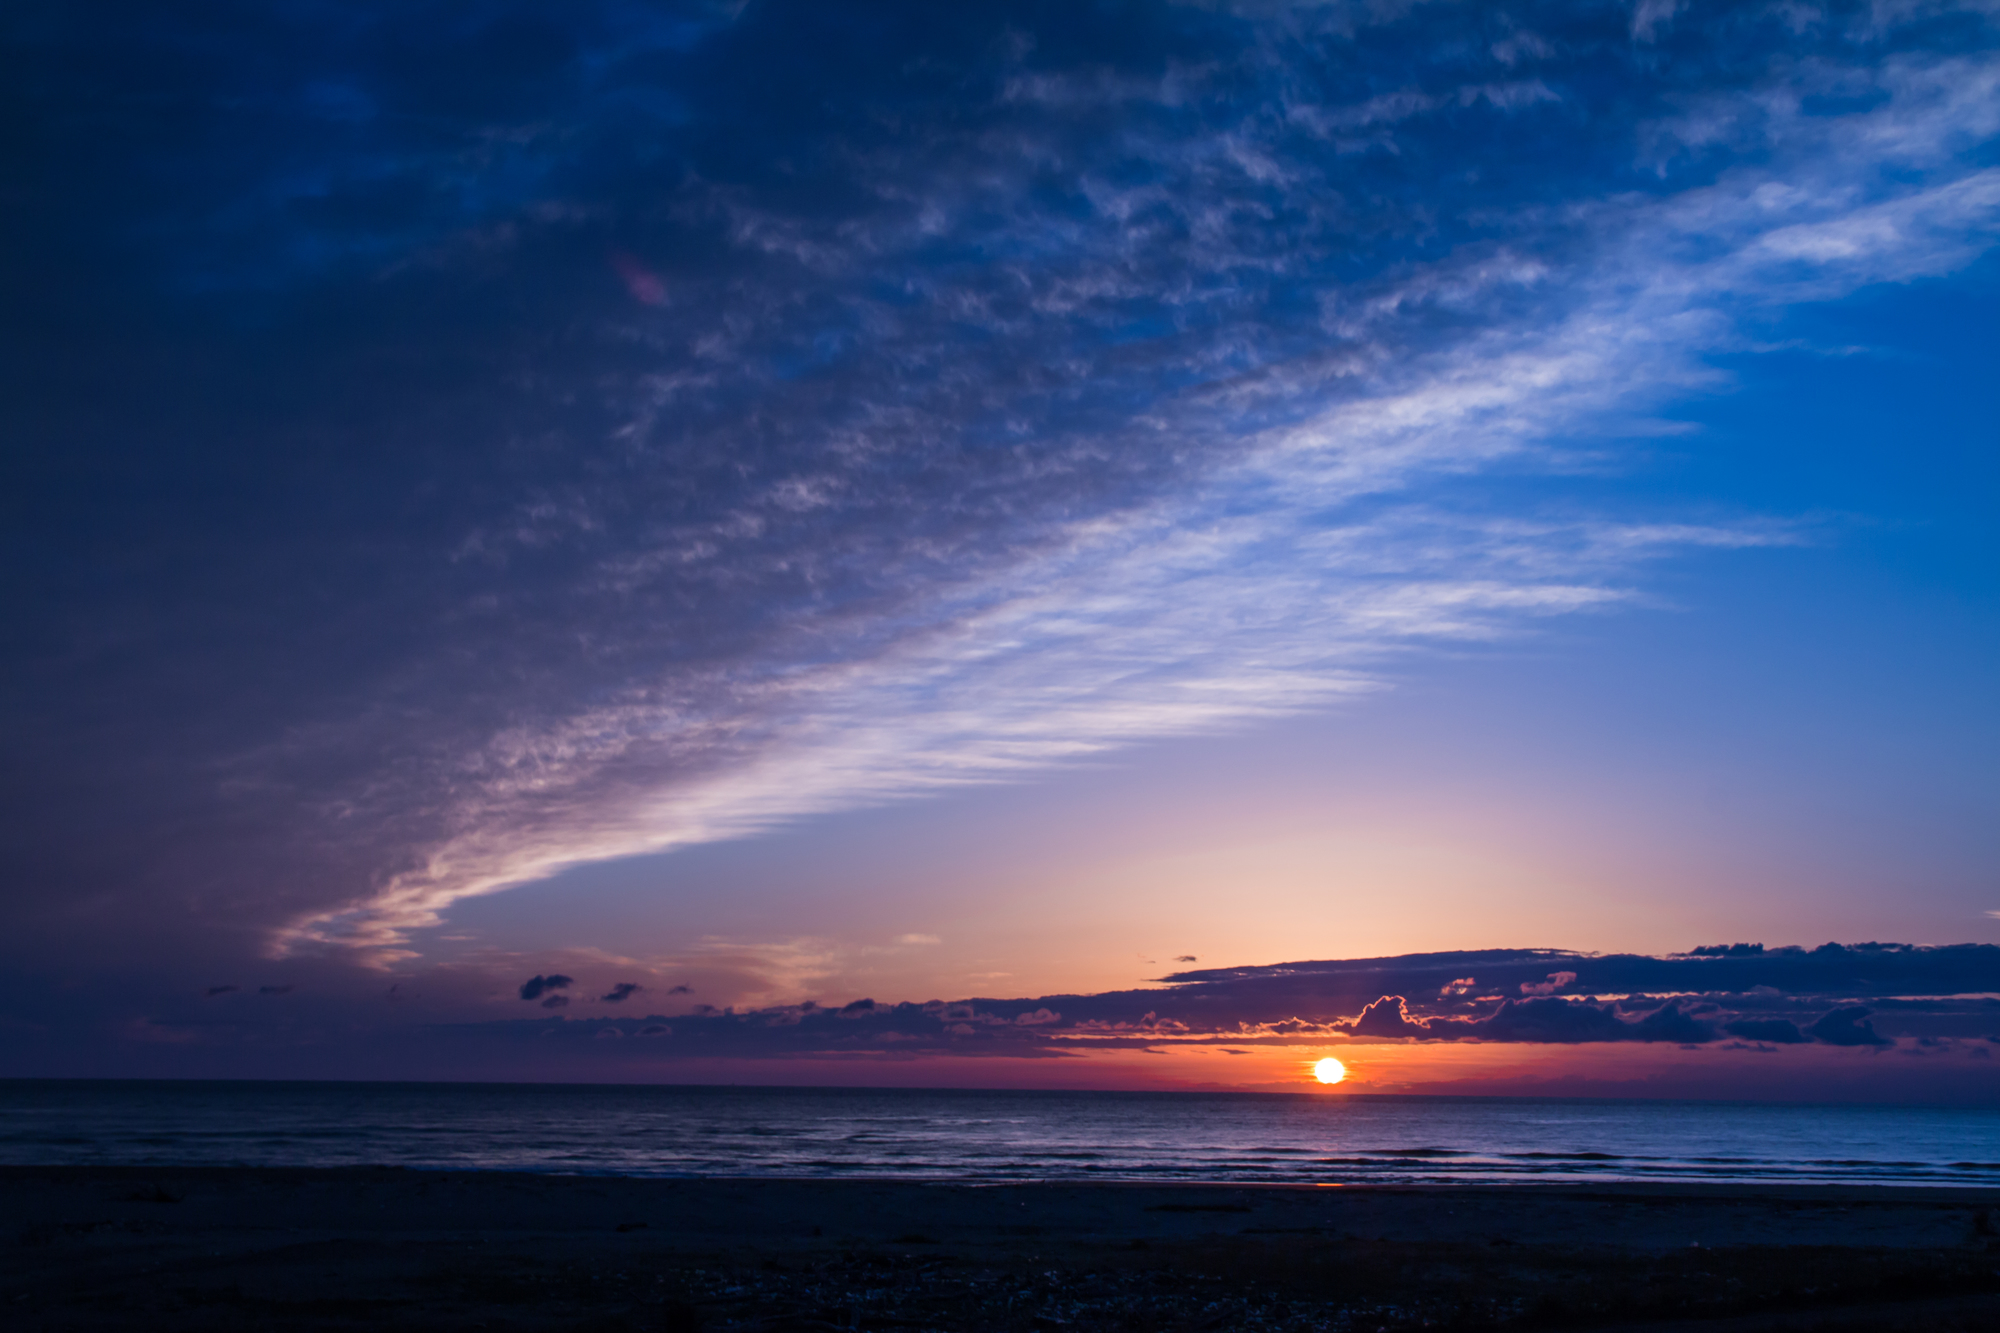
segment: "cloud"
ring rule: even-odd
[[[1201,6],[1150,6],[1081,42],[1088,14],[964,8],[917,28],[855,24],[847,6],[764,6],[673,24],[644,8],[584,2],[545,17],[531,73],[498,65],[479,35],[504,16],[475,4],[456,22],[298,7],[204,12],[170,27],[45,24],[18,107],[44,152],[16,217],[27,310],[77,312],[33,335],[6,424],[37,550],[18,597],[27,716],[11,744],[23,769],[49,775],[13,807],[46,902],[87,885],[144,908],[125,919],[251,922],[280,953],[356,948],[389,967],[455,903],[584,863],[752,833],[807,814],[1024,775],[1151,737],[1202,732],[1366,697],[1410,655],[1639,605],[1656,561],[1803,540],[1784,522],[1627,513],[1563,489],[1578,439],[1607,470],[1663,404],[1723,382],[1704,362],[1777,308],[1961,267],[1992,245],[2000,182],[1984,156],[2000,107],[1989,22],[1977,8],[1831,13],[1801,29],[1723,20],[1717,6],[1384,7],[1243,14],[1222,26]],[[178,483],[110,495],[56,481],[82,456],[111,476],[173,460]],[[1494,501],[1494,470],[1544,478],[1543,504]]]
[[[1573,1070],[1628,1068],[1643,1047],[1684,1047],[1716,1053],[1675,1055],[1691,1078],[1723,1078],[1741,1051],[1770,1066],[1824,1068],[1874,1049],[1920,1052],[1937,1063],[1964,1060],[1970,1077],[2000,1014],[2000,946],[1936,947],[1870,943],[1807,948],[1780,945],[1726,955],[1587,955],[1558,950],[1491,950],[1208,968],[1191,978],[1122,991],[904,1001],[876,996],[835,1005],[805,1001],[720,1007],[704,1003],[681,1015],[646,1014],[613,1020],[569,1016],[560,991],[538,997],[558,1004],[532,1019],[467,1023],[398,1023],[399,1033],[422,1027],[438,1052],[515,1049],[514,1042],[574,1054],[568,1077],[612,1078],[621,1044],[597,1034],[608,1029],[644,1042],[644,1077],[732,1081],[714,1062],[766,1061],[1091,1060],[1100,1052],[1246,1050],[1280,1058],[1372,1044],[1541,1048],[1482,1060],[1557,1058]],[[196,1027],[194,1009],[149,1036],[186,1032],[205,1045],[219,1040],[213,1020]],[[1519,985],[1574,971],[1573,994],[1521,996]],[[458,981],[477,1014],[492,989],[470,973]],[[433,994],[449,981],[442,969],[407,989]],[[1479,994],[1440,993],[1469,977]]]
[[[614,250],[609,257],[611,265],[634,300],[646,305],[661,306],[668,304],[667,288],[660,277],[632,255],[624,251]]]
[[[1800,1029],[1796,1023],[1788,1019],[1738,1019],[1723,1025],[1723,1030],[1732,1035],[1754,1041],[1776,1044],[1799,1044],[1811,1040]]]
[[[1983,997],[2000,988],[2000,949],[1990,945],[1916,946],[1870,942],[1860,945],[1700,951],[1665,957],[1630,955],[1568,955],[1575,965],[1550,974],[1546,965],[1559,951],[1517,950],[1285,964],[1184,974],[1170,979],[1187,1011],[1203,1014],[1202,1031],[1256,1031],[1279,1037],[1337,1030],[1359,1039],[1557,1043],[1638,1042],[1709,1043],[1725,1035],[1773,1044],[1889,1045],[1874,1029],[1866,1007],[1844,1006],[1822,1015],[1826,991],[1878,995],[1877,1005],[1896,1009],[1899,1023],[1938,1024],[1932,1035],[1954,1035],[1969,1022],[1988,1022],[1993,1005]],[[1170,1012],[1155,990],[1097,997],[1063,997],[1065,1010],[1110,1031],[1120,1026],[1107,1013],[1118,1000]],[[1491,1011],[1469,995],[1475,983],[1460,971],[1470,961],[1499,988],[1523,990],[1530,998],[1503,1001]],[[1615,1001],[1575,999],[1535,993],[1558,978]],[[1429,1013],[1413,1010],[1406,994],[1435,994]],[[1331,1005],[1352,1005],[1353,1018],[1324,1016]],[[1405,994],[1383,993],[1385,981],[1404,988]],[[1524,971],[1542,981],[1514,980]]]
[[[1457,951],[1373,959],[1305,960],[1257,967],[1223,967],[1179,972],[1165,978],[1173,988],[1216,1012],[1258,1011],[1260,1017],[1305,1013],[1311,1005],[1335,1006],[1349,1016],[1383,995],[1436,996],[1441,1013],[1462,1014],[1476,1011],[1474,987],[1489,995],[1520,994],[1520,987],[1546,984],[1552,974],[1574,973],[1568,990],[1589,996],[1728,994],[1756,1004],[1779,1003],[1782,997],[1964,995],[2000,992],[2000,945],[1970,944],[1934,947],[1872,941],[1855,945],[1771,946],[1758,953],[1695,955],[1584,954],[1552,949]],[[1146,997],[1145,1008],[1158,1007],[1158,992],[1133,992]]]
[[[1634,41],[1650,44],[1683,7],[1683,0],[1636,0],[1632,7],[1630,30]]]
[[[936,945],[942,942],[936,935],[920,934],[905,934],[896,937],[895,943],[906,945],[915,945],[919,946]]]
[[[551,1010],[566,1007],[571,1003],[569,997],[557,994],[548,996],[541,1001],[541,1007]]]
[[[1611,1007],[1554,998],[1539,998],[1520,1001],[1503,1001],[1497,1013],[1468,1027],[1476,1027],[1479,1037],[1488,1041],[1558,1043],[1619,1041],[1631,1038],[1632,1028],[1618,1018]]]
[[[671,995],[692,993],[692,987],[685,984],[678,984],[668,989],[667,994]]]
[[[525,1001],[538,999],[546,992],[565,989],[573,985],[573,978],[562,975],[542,975],[538,974],[519,986],[519,997]]]
[[[1552,998],[1502,1001],[1498,1009],[1482,1019],[1442,1015],[1423,1019],[1411,1015],[1403,996],[1384,996],[1366,1005],[1353,1021],[1331,1025],[1360,1039],[1449,1038],[1507,1042],[1563,1043],[1623,1041],[1701,1043],[1716,1039],[1715,1027],[1690,1015],[1679,1000],[1669,1000],[1631,1023],[1619,1017],[1616,1006]]]
[[[1632,1039],[1644,1041],[1664,1041],[1682,1043],[1702,1043],[1717,1039],[1717,1032],[1714,1026],[1693,1016],[1681,1001],[1671,1001],[1645,1016],[1632,1026]]]
[[[1198,958],[1193,955],[1181,955],[1174,958],[1174,962],[1182,964],[1191,964],[1197,962]]]
[[[1292,332],[1240,318],[1235,306],[1309,279],[1311,239],[1270,233],[1271,209],[1311,211],[1338,183],[1279,139],[1229,164],[1180,139],[1136,143],[1175,186],[1133,192],[1077,183],[1113,231],[1083,230],[1050,269],[1022,269],[1030,303],[1003,312],[979,282],[928,272],[913,280],[987,331],[1061,328],[1064,345],[1095,365],[1089,331],[1160,281],[1215,287],[1215,306],[1159,315],[1189,330],[1160,343],[1148,372],[1201,379],[1211,363],[1229,372],[1157,402],[1155,420],[1102,423],[1090,448],[1118,453],[1148,440],[1177,457],[1210,461],[1139,490],[1089,498],[1084,521],[1023,530],[1005,563],[963,566],[947,591],[906,589],[893,639],[874,626],[823,626],[818,642],[861,634],[833,666],[732,686],[733,746],[690,753],[683,732],[664,750],[647,741],[660,717],[717,717],[698,693],[650,691],[506,736],[480,763],[500,776],[531,763],[532,787],[498,781],[421,870],[403,875],[361,911],[302,923],[305,937],[390,942],[464,894],[489,892],[580,860],[661,849],[755,830],[791,816],[961,783],[994,780],[1138,739],[1332,704],[1376,685],[1373,663],[1391,648],[1518,633],[1538,618],[1603,611],[1629,600],[1629,569],[1690,545],[1748,546],[1796,539],[1772,528],[1483,521],[1432,503],[1382,504],[1422,492],[1433,475],[1534,457],[1552,437],[1700,382],[1699,352],[1730,345],[1732,312],[1963,263],[1987,243],[2000,198],[2000,177],[1952,164],[1950,117],[1992,118],[1990,71],[1938,57],[1874,69],[1884,104],[1822,125],[1796,116],[1765,128],[1767,161],[1672,191],[1570,201],[1590,222],[1559,268],[1524,251],[1545,238],[1473,239],[1325,296],[1317,334],[1337,355],[1280,352]],[[838,284],[858,259],[815,220],[718,200],[739,241]],[[1435,148],[1426,108],[1482,106],[1502,120],[1535,113],[1535,97],[1494,92],[1547,85],[1482,83],[1424,95],[1395,130]],[[840,514],[859,494],[851,471],[771,477],[764,508]],[[1215,191],[1217,233],[1199,256],[1149,256],[1133,238],[1189,219],[1185,199]],[[1937,173],[1860,203],[1853,182],[1861,159],[1876,169]],[[1462,339],[1413,343],[1410,330],[1448,309],[1479,331]],[[1802,66],[1780,62],[1768,73],[1769,97],[1810,95]],[[1633,34],[1649,39],[1670,13],[1660,6],[1635,15]],[[902,244],[901,222],[874,220],[875,247]],[[1232,142],[1252,143],[1259,117],[1246,106]],[[1203,343],[1209,327],[1252,344]],[[1265,275],[1250,291],[1237,284],[1252,265]],[[1967,77],[1986,94],[1944,92]]]
[[[1551,972],[1542,982],[1522,982],[1519,987],[1520,994],[1532,996],[1544,996],[1551,995],[1567,987],[1577,979],[1577,974],[1572,971]]]
[[[1347,1029],[1357,1036],[1380,1037],[1399,1037],[1424,1035],[1429,1032],[1429,1024],[1412,1021],[1407,1012],[1405,999],[1400,996],[1385,996],[1368,1005]]]
[[[636,983],[622,982],[614,985],[610,991],[599,997],[601,1002],[614,1003],[621,1003],[635,993],[642,991],[646,988]]]
[[[1838,1007],[1828,1012],[1806,1028],[1805,1032],[1818,1042],[1838,1046],[1885,1046],[1891,1043],[1877,1034],[1869,1017],[1872,1012],[1867,1006],[1854,1005]]]

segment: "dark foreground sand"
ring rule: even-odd
[[[1268,1187],[1096,1184],[1007,1185],[731,1180],[672,1181],[394,1170],[77,1168],[0,1168],[0,1328],[9,1329],[697,1330],[1320,1330],[1540,1328],[2000,1330],[2000,1199],[1992,1191],[1694,1186]]]

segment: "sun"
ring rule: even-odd
[[[1346,1067],[1338,1060],[1327,1056],[1313,1064],[1313,1074],[1321,1084],[1335,1084],[1341,1082],[1346,1076]]]

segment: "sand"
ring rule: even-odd
[[[99,1329],[806,1330],[1605,1328],[1989,1330],[2000,1327],[2000,1198],[1991,1190],[1636,1185],[1620,1186],[1317,1187],[1090,1183],[987,1186],[878,1181],[666,1180],[420,1171],[1,1167],[0,1326],[12,1330]]]

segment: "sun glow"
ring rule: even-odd
[[[1346,1076],[1346,1068],[1339,1060],[1328,1057],[1316,1062],[1312,1067],[1314,1075],[1320,1083],[1329,1085],[1341,1082]]]

